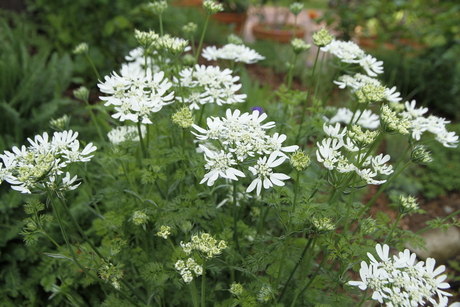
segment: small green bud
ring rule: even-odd
[[[68,115],[63,115],[62,117],[55,119],[51,119],[50,122],[50,127],[55,130],[58,131],[62,131],[66,130],[68,126],[70,121],[70,117],[66,116]]]
[[[376,226],[376,221],[370,218],[368,218],[361,221],[360,224],[361,233],[364,235],[368,235],[372,233],[377,229]]]
[[[147,8],[156,15],[162,15],[165,10],[167,9],[168,5],[166,1],[162,0],[154,2],[152,2],[147,4]]]
[[[210,15],[216,14],[216,13],[224,10],[223,4],[221,3],[216,2],[212,0],[204,0],[203,3],[203,7],[207,14]]]
[[[88,44],[84,42],[82,42],[73,49],[73,53],[77,55],[80,54],[87,54],[89,49]]]
[[[316,218],[312,218],[311,220],[312,224],[315,228],[318,233],[323,233],[329,231],[336,229],[335,228],[334,224],[332,223],[330,218],[325,217],[318,219]]]
[[[230,292],[231,293],[236,296],[240,296],[243,292],[244,288],[243,287],[240,283],[233,282],[229,290]]]
[[[302,151],[301,150],[297,150],[294,154],[292,154],[290,159],[291,163],[291,164],[297,171],[301,171],[306,169],[310,164],[311,161],[309,156]]]
[[[313,34],[313,41],[315,45],[319,47],[323,47],[331,43],[334,38],[334,36],[330,34],[327,30],[324,28]]]
[[[301,52],[309,50],[312,47],[310,46],[312,45],[308,44],[301,39],[297,38],[295,38],[291,41],[291,45],[293,49],[294,53],[298,54]]]
[[[399,211],[402,213],[408,213],[412,211],[417,210],[419,207],[418,203],[416,202],[416,198],[412,196],[410,196],[406,197],[401,195],[399,198]]]
[[[412,151],[411,156],[411,161],[415,163],[422,164],[426,164],[432,162],[431,152],[427,151],[427,150],[426,146],[420,145],[416,145]]]
[[[182,31],[187,35],[190,36],[194,34],[197,30],[197,24],[192,22],[189,22],[189,23],[185,25],[182,27]]]
[[[231,44],[239,45],[243,45],[243,40],[238,36],[234,34],[230,34],[227,39],[228,43]]]
[[[148,49],[159,37],[160,36],[153,31],[146,32],[142,31],[140,31],[136,29],[134,35],[139,44],[145,49]]]
[[[385,95],[385,89],[387,89],[383,86],[370,83],[368,83],[363,86],[357,90],[355,94],[356,94],[358,102],[361,103],[381,102],[386,96]]]
[[[140,211],[135,211],[133,214],[132,219],[133,223],[138,226],[146,224],[148,222],[149,218],[144,212]]]
[[[180,126],[182,128],[188,128],[192,126],[194,122],[194,117],[192,113],[188,107],[183,107],[182,109],[172,115],[172,118],[173,122]]]
[[[182,61],[185,66],[191,66],[195,64],[195,59],[193,55],[189,53],[185,54],[182,58]]]
[[[172,229],[168,226],[162,225],[159,232],[157,232],[157,236],[159,236],[165,239],[169,238],[167,237],[171,234],[170,230]]]
[[[303,9],[304,8],[304,4],[299,2],[295,2],[291,4],[289,8],[292,13],[297,16]]]
[[[73,91],[74,98],[75,97],[83,101],[88,102],[89,94],[89,90],[84,86],[82,86],[77,89]]]

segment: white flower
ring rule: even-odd
[[[375,58],[370,55],[366,55],[366,56],[362,58],[359,62],[359,65],[363,67],[367,74],[372,77],[376,77],[378,74],[382,74],[383,73],[383,69],[382,64],[383,66],[383,61],[379,61]]]
[[[247,188],[246,192],[250,192],[256,189],[257,195],[260,195],[262,185],[266,190],[274,185],[279,186],[283,186],[286,184],[282,180],[286,180],[291,177],[281,173],[273,173],[272,168],[276,167],[283,163],[286,158],[282,156],[278,156],[276,153],[272,153],[268,158],[266,157],[259,158],[257,164],[253,167],[249,167],[249,169],[256,177]]]
[[[372,163],[371,161],[374,170],[380,174],[389,175],[393,173],[393,169],[392,165],[390,165],[384,164],[390,160],[390,156],[388,155],[383,156],[383,154],[382,153],[377,156],[372,158]]]
[[[245,177],[244,173],[230,166],[232,166],[237,164],[230,153],[226,153],[222,150],[218,153],[210,150],[201,144],[200,147],[205,153],[205,160],[208,162],[205,166],[206,169],[210,170],[204,177],[200,183],[201,184],[207,182],[207,186],[212,186],[216,180],[220,177],[233,180],[238,180],[237,176],[241,177]]]
[[[123,142],[128,141],[139,141],[139,137],[138,130],[136,126],[119,126],[119,127],[112,129],[107,135],[110,141],[113,145],[117,145]],[[146,127],[143,125],[141,125],[141,132],[142,136],[144,136],[146,132]]]
[[[259,54],[254,50],[247,47],[248,46],[233,44],[228,44],[218,49],[214,46],[209,46],[203,50],[202,55],[205,58],[209,61],[213,60],[222,59],[231,60],[237,62],[242,62],[248,64],[252,64],[258,61],[266,58]]]
[[[318,150],[316,151],[317,161],[323,163],[326,168],[330,170],[334,170],[334,165],[338,160],[338,156],[340,155],[338,151],[343,145],[342,141],[336,139],[326,138],[328,139],[323,139],[322,143],[318,145]]]
[[[396,103],[402,100],[402,99],[399,92],[396,92],[397,89],[395,85],[394,87],[390,88],[392,89],[386,88],[385,93],[385,98],[390,102],[394,102]]]

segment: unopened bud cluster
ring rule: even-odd
[[[216,2],[212,0],[204,0],[203,3],[203,7],[207,14],[210,15],[216,14],[216,13],[224,10],[223,4]]]
[[[240,283],[233,282],[229,290],[231,294],[235,295],[236,296],[240,296],[243,292],[244,288],[243,287]]]
[[[188,107],[183,107],[182,109],[172,115],[172,118],[173,122],[180,126],[182,128],[187,128],[191,127],[194,123],[194,117],[192,113]]]
[[[360,103],[366,103],[379,102],[383,100],[386,96],[386,89],[384,86],[376,84],[370,83],[368,83],[358,89],[355,93],[358,101]]]
[[[304,4],[299,2],[295,2],[291,4],[289,8],[292,13],[297,16],[303,9],[304,8]]]
[[[165,10],[166,10],[168,6],[166,1],[162,0],[153,2],[147,4],[147,8],[157,15],[162,15]]]
[[[193,274],[194,272],[195,276],[199,276],[203,274],[203,270],[202,266],[197,264],[195,260],[192,258],[188,258],[186,261],[182,260],[178,260],[175,264],[175,269],[179,271],[184,282],[189,283],[193,280]]]
[[[373,143],[377,137],[379,133],[377,131],[373,131],[367,130],[363,132],[361,126],[357,125],[353,125],[347,132],[347,134],[352,140],[355,145],[359,148],[365,147]]]
[[[330,44],[334,38],[334,36],[330,34],[327,30],[324,28],[313,34],[313,41],[315,45],[319,47],[323,47]]]
[[[333,230],[334,228],[335,230],[335,226],[331,221],[331,219],[327,217],[322,217],[324,218],[312,218],[311,221],[312,224],[318,233],[321,233]]]
[[[170,230],[172,229],[168,226],[162,225],[159,232],[157,232],[157,236],[159,236],[165,239],[169,238],[167,237],[171,234]]]
[[[133,214],[132,218],[132,222],[136,225],[138,226],[146,224],[148,222],[149,218],[146,213],[145,213],[141,211],[135,211]]]
[[[145,32],[144,31],[140,31],[136,29],[134,35],[139,44],[145,49],[147,49],[156,42],[156,41],[159,37],[160,36],[153,31]]]
[[[306,51],[310,49],[311,47],[311,45],[306,43],[306,42],[301,39],[297,38],[295,38],[291,41],[291,45],[293,49],[294,53],[298,54],[304,51]]]
[[[310,157],[302,151],[298,150],[293,154],[291,156],[291,160],[290,158],[291,164],[297,171],[301,171],[306,169],[310,164]]]
[[[62,116],[62,117],[55,119],[51,119],[50,122],[50,127],[55,130],[58,131],[62,131],[66,129],[70,121],[70,120],[69,116],[65,115]]]
[[[411,196],[406,197],[401,195],[399,199],[399,208],[400,212],[405,213],[407,213],[418,209],[418,207],[419,207],[415,197]]]
[[[380,117],[381,121],[381,125],[386,132],[391,133],[398,133],[404,135],[409,134],[409,130],[411,125],[408,119],[404,117],[400,117],[386,105],[382,105]]]
[[[412,151],[411,156],[411,161],[415,163],[422,164],[426,164],[432,162],[432,160],[431,153],[427,150],[426,146],[420,145],[416,145]]]
[[[197,24],[192,22],[189,22],[189,23],[185,25],[182,27],[182,31],[187,35],[190,36],[194,34],[197,30]]]
[[[239,45],[243,45],[244,44],[242,39],[238,36],[232,33],[228,36],[227,40],[229,44]]]
[[[206,233],[201,234],[192,236],[191,242],[185,243],[181,240],[180,244],[183,250],[186,254],[190,254],[193,251],[197,251],[201,254],[206,258],[212,258],[222,253],[222,250],[227,248],[227,243],[223,240],[218,241],[211,236],[210,234]]]
[[[74,98],[75,97],[83,101],[87,102],[89,97],[89,89],[84,86],[82,86],[77,89],[73,91]]]
[[[87,54],[88,52],[88,44],[84,42],[82,42],[74,48],[73,53],[77,55],[80,54]]]

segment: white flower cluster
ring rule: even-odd
[[[385,164],[390,160],[390,156],[381,154],[374,157],[370,155],[366,157],[364,154],[360,153],[360,148],[371,144],[377,135],[377,132],[362,132],[359,126],[353,126],[349,132],[346,127],[340,132],[340,124],[338,123],[334,126],[329,126],[324,124],[323,128],[328,137],[317,143],[318,149],[316,152],[317,160],[322,163],[329,170],[335,170],[341,173],[348,173],[355,172],[367,184],[379,185],[387,181],[374,179],[379,175],[389,175],[394,172],[392,166]]]
[[[231,60],[237,62],[242,62],[248,64],[252,64],[264,59],[266,58],[262,56],[254,50],[244,45],[238,44],[234,44],[230,43],[225,45],[221,48],[217,48],[216,46],[209,46],[202,50],[202,56],[209,61],[215,61],[219,59]]]
[[[106,76],[105,81],[98,84],[99,89],[109,96],[103,96],[99,98],[105,102],[105,106],[113,105],[116,112],[111,116],[121,121],[130,120],[134,122],[141,122],[144,124],[153,124],[149,117],[154,113],[158,112],[166,105],[173,103],[174,99],[174,92],[170,90],[172,83],[165,77],[163,72],[152,73],[151,69],[141,70],[133,66],[124,65],[119,76],[116,72],[112,72],[111,76]]]
[[[373,130],[378,128],[380,124],[380,120],[378,114],[373,114],[371,110],[362,110],[364,111],[357,110],[354,114],[350,109],[346,108],[339,108],[334,116],[329,119],[325,117],[323,118],[327,123],[332,124],[339,123],[350,124],[353,119],[354,123],[364,128]]]
[[[92,153],[97,149],[92,143],[87,144],[83,150],[80,150],[80,142],[77,140],[78,132],[69,131],[55,132],[51,140],[46,132],[41,135],[35,135],[34,140],[27,138],[31,146],[13,147],[12,152],[6,151],[0,157],[4,163],[0,165],[0,183],[6,181],[11,184],[12,189],[24,193],[29,194],[36,190],[43,190],[47,187],[54,190],[59,191],[73,190],[77,188],[79,184],[74,184],[77,178],[75,175],[72,179],[68,171],[63,178],[64,169],[70,164],[76,162],[88,162],[93,157]]]
[[[379,80],[376,79],[363,74],[358,73],[352,76],[350,75],[343,75],[339,77],[337,81],[333,81],[341,89],[348,87],[352,93],[355,93],[362,88],[367,85],[372,85],[380,87],[382,85]],[[384,97],[387,101],[392,102],[400,102],[402,99],[399,92],[396,92],[396,86],[392,87],[394,88],[388,89],[390,88],[385,88],[384,93]]]
[[[262,186],[267,189],[274,185],[283,186],[285,181],[291,177],[281,173],[274,173],[272,169],[278,166],[288,158],[285,152],[293,152],[297,150],[298,145],[283,147],[282,143],[287,139],[286,135],[276,133],[271,136],[266,134],[266,130],[275,127],[275,122],[261,123],[267,118],[267,114],[256,111],[241,114],[239,110],[232,111],[228,109],[224,118],[211,117],[207,119],[207,130],[196,125],[192,125],[200,134],[194,133],[199,141],[209,143],[200,146],[204,153],[207,162],[205,166],[208,171],[200,183],[206,183],[211,187],[219,177],[237,181],[238,177],[246,177],[243,172],[235,168],[239,165],[248,163],[258,157],[256,164],[247,168],[256,177],[248,187],[246,192],[250,192],[256,189],[259,196]],[[221,146],[219,151],[209,144],[213,139]]]
[[[372,299],[384,304],[389,307],[396,306],[423,306],[428,302],[436,306],[447,306],[448,298],[451,294],[442,290],[450,288],[449,284],[445,282],[447,275],[439,275],[445,271],[445,266],[442,265],[435,269],[435,260],[431,258],[426,258],[426,263],[422,262],[416,262],[416,254],[411,252],[407,249],[396,256],[390,257],[389,252],[389,246],[377,244],[376,249],[378,255],[381,261],[378,261],[372,254],[367,253],[371,261],[369,265],[366,261],[361,261],[360,276],[363,281],[350,281],[349,284],[353,286],[357,286],[362,290],[369,288],[373,290]],[[433,298],[436,294],[438,298],[438,302]]]
[[[207,233],[202,233],[198,235],[192,235],[191,242],[185,243],[181,240],[180,244],[184,252],[188,255],[193,251],[197,251],[201,254],[206,258],[212,258],[222,253],[222,250],[227,248],[227,243],[223,240],[218,241],[209,234]]]
[[[247,94],[236,94],[242,85],[234,83],[239,80],[239,76],[232,76],[232,71],[228,69],[221,70],[218,66],[210,66],[200,65],[196,64],[195,68],[186,68],[180,72],[180,80],[175,80],[175,83],[179,86],[185,87],[189,89],[189,94],[185,96],[183,102],[189,104],[189,109],[200,109],[200,105],[211,103],[217,104],[218,105],[240,103],[245,101]]]
[[[198,265],[193,258],[188,258],[186,261],[182,260],[178,260],[175,264],[175,269],[179,271],[181,275],[181,276],[185,283],[189,283],[193,280],[193,276],[192,272],[194,272],[196,276],[199,276],[203,274],[203,270],[202,266]]]
[[[366,72],[369,76],[374,77],[379,74],[383,73],[383,61],[377,61],[377,59],[365,53],[358,45],[353,42],[349,41],[346,42],[342,41],[334,40],[322,48],[321,46],[321,51],[330,53],[339,58],[342,62],[347,63],[355,63],[360,65]]]
[[[423,133],[427,131],[435,135],[435,139],[441,143],[446,147],[450,147],[452,148],[457,147],[458,143],[458,136],[453,132],[449,132],[446,128],[446,124],[451,122],[442,118],[432,115],[430,115],[427,117],[422,116],[428,111],[428,108],[416,108],[416,101],[412,100],[411,102],[405,102],[405,111],[402,112],[401,115],[409,119],[411,127],[410,129],[412,133],[412,138],[416,140],[420,140]]]
[[[139,137],[138,128],[135,126],[119,126],[119,127],[112,129],[107,135],[110,141],[113,145],[117,145],[123,142],[128,141],[139,141]],[[141,125],[141,133],[143,137],[146,133],[146,127],[143,125]]]

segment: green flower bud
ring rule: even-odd
[[[183,107],[182,109],[172,115],[172,118],[173,122],[180,126],[182,128],[188,128],[192,126],[194,122],[194,117],[192,113],[188,107]]]
[[[411,156],[411,161],[415,163],[422,164],[426,164],[432,162],[431,152],[427,151],[427,150],[426,146],[420,145],[416,145],[412,151]]]
[[[310,164],[310,157],[300,150],[299,150],[292,154],[290,159],[291,163],[291,164],[297,171],[301,171],[306,169]]]
[[[74,48],[73,53],[77,55],[80,54],[87,54],[89,49],[88,44],[84,42],[82,42]]]
[[[162,15],[165,10],[166,10],[168,6],[167,2],[163,0],[158,0],[160,1],[152,2],[147,4],[147,8],[151,11],[156,15]]]
[[[243,40],[238,36],[234,34],[231,34],[229,35],[227,40],[229,44],[242,45],[243,45]]]
[[[297,16],[303,9],[304,8],[304,4],[299,2],[295,2],[291,4],[289,8],[292,13]]]
[[[210,0],[204,0],[203,3],[203,7],[207,14],[210,15],[216,14],[216,13],[224,10],[223,4],[215,2],[216,1]]]
[[[313,34],[313,40],[315,45],[319,47],[323,47],[331,43],[334,38],[334,36],[330,34],[327,30],[323,28],[319,31]]]
[[[75,97],[83,101],[87,102],[89,97],[89,90],[84,86],[82,86],[77,89],[73,91],[74,98]]]
[[[296,38],[291,41],[291,45],[293,48],[294,53],[299,54],[300,52],[309,50],[311,47],[311,45],[306,43],[301,39],[297,38]]]
[[[233,282],[229,290],[230,292],[231,293],[236,296],[240,296],[243,292],[244,288],[243,287],[240,283]]]

